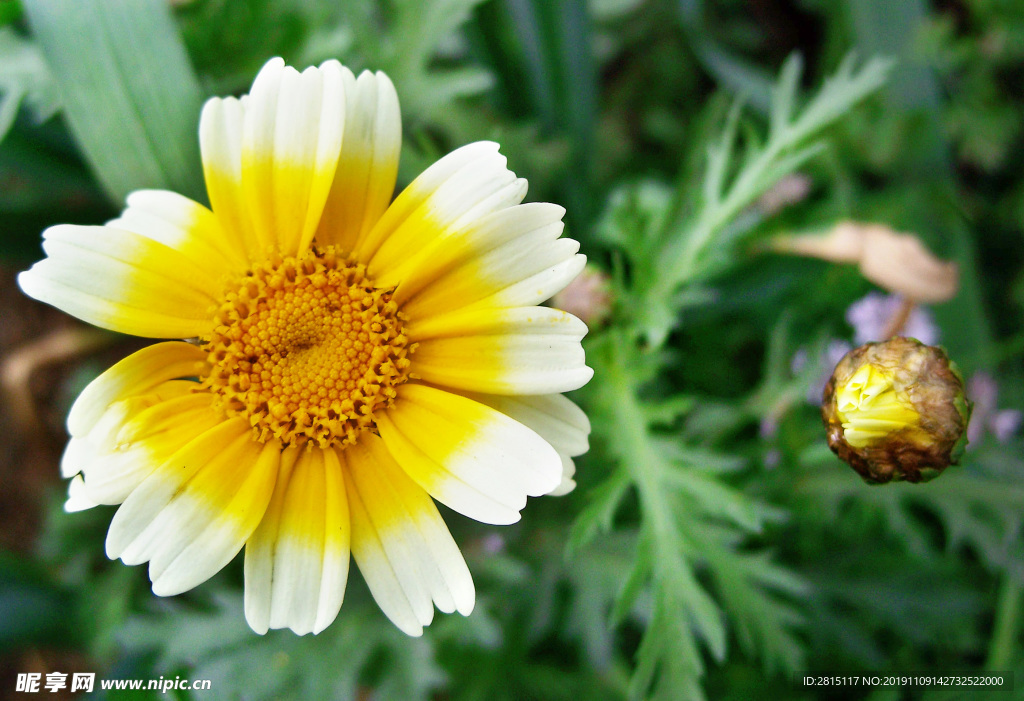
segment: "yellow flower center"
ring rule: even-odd
[[[311,250],[299,257],[276,258],[252,268],[233,285],[217,311],[215,331],[205,345],[212,370],[205,383],[219,398],[219,405],[230,415],[247,418],[258,441],[277,439],[292,445],[315,444],[322,448],[354,442],[362,431],[375,427],[374,414],[393,403],[397,386],[409,379],[409,354],[414,350],[403,330],[403,316],[391,298],[391,290],[376,289],[365,274],[365,266],[347,261],[331,247]]]
[[[892,376],[881,369],[867,363],[849,378],[846,384],[836,389],[836,409],[843,426],[846,443],[855,448],[864,448],[884,438],[895,431],[919,428],[920,416],[907,399],[901,397],[895,388]]]

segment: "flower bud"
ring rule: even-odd
[[[970,416],[971,406],[964,393],[964,383],[958,370],[941,348],[925,345],[912,338],[896,337],[881,343],[869,343],[847,353],[838,364],[825,389],[821,414],[828,431],[828,443],[833,452],[850,465],[870,484],[904,480],[916,483],[934,478],[951,464],[956,464],[966,444],[966,429]]]
[[[600,327],[610,316],[613,302],[610,281],[607,275],[596,268],[588,265],[568,286],[554,296],[551,302],[553,307],[572,314],[580,319],[591,328]]]

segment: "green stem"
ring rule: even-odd
[[[1008,671],[1013,661],[1017,635],[1020,627],[1019,619],[1023,589],[1020,581],[1012,573],[1006,572],[1001,586],[996,611],[994,628],[985,667],[986,671]]]

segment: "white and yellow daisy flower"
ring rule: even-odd
[[[480,522],[505,525],[517,521],[528,496],[563,493],[572,488],[573,457],[587,450],[589,423],[582,411],[560,393],[581,387],[592,377],[580,343],[587,327],[568,313],[538,305],[570,282],[585,265],[576,241],[561,238],[563,208],[548,203],[522,204],[528,184],[508,170],[496,144],[483,142],[462,147],[431,166],[392,201],[401,137],[399,105],[393,86],[383,73],[355,75],[334,60],[300,73],[274,58],[259,73],[248,96],[207,101],[198,132],[211,209],[168,191],[135,191],[121,217],[103,226],[56,226],[44,232],[46,258],[18,277],[24,292],[99,327],[162,340],[124,359],[95,379],[78,397],[67,420],[71,437],[60,468],[71,481],[68,510],[120,503],[106,538],[107,554],[128,564],[148,563],[155,594],[173,596],[214,576],[245,546],[245,613],[254,631],[287,627],[300,634],[322,631],[340,612],[351,554],[383,612],[403,631],[417,636],[438,610],[469,614],[476,598],[470,573],[433,500]]]

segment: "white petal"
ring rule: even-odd
[[[200,584],[225,566],[237,553],[262,518],[273,489],[279,458],[279,445],[253,442],[248,424],[240,419],[229,419],[188,443],[130,494],[113,518],[107,538],[107,555],[113,559],[120,557],[127,565],[149,561],[154,593],[165,596],[179,593]]]
[[[526,278],[493,293],[479,302],[481,306],[501,307],[506,306],[527,306],[539,304],[561,291],[585,268],[586,256],[578,254],[545,267]]]
[[[71,437],[61,457],[60,466],[61,477],[70,478],[79,475],[83,467],[93,460],[98,453],[96,449],[87,441],[83,438],[77,438]]]
[[[561,394],[555,394],[528,396],[510,396],[475,394],[467,394],[471,398],[492,407],[529,427],[550,443],[561,453],[567,456],[576,456],[587,452],[589,448],[590,421],[584,412],[573,402]]]
[[[349,493],[349,503],[352,531],[352,554],[377,604],[385,614],[397,627],[409,636],[421,636],[423,627],[431,622],[434,609],[419,602],[414,605],[401,583],[378,535],[373,527],[371,518],[359,495]]]
[[[84,483],[81,476],[75,476],[69,484],[68,491],[69,496],[64,505],[65,512],[71,513],[89,509],[98,505],[89,499],[85,491]]]
[[[298,453],[297,449],[289,449],[283,461],[278,484],[264,520],[250,538],[246,548],[246,617],[254,631],[263,634],[269,628],[289,628],[297,634],[319,633],[335,619],[342,605],[348,572],[350,526],[345,486],[340,463],[335,451],[315,449]]]
[[[351,252],[379,220],[391,201],[395,187],[401,143],[401,119],[397,94],[390,80],[384,74],[365,71],[356,79],[347,68],[342,68],[346,99],[345,127],[340,156],[331,189],[316,236],[319,245],[335,245],[345,252]]]
[[[573,491],[576,486],[576,482],[572,478],[574,477],[576,470],[574,461],[570,457],[560,453],[563,466],[562,480],[558,486],[546,496],[563,496]]]
[[[576,469],[571,457],[585,453],[589,448],[589,435],[591,427],[588,417],[575,403],[560,394],[529,396],[508,396],[467,393],[468,397],[492,407],[532,429],[553,446],[559,454],[562,464],[562,479],[558,486],[547,495],[552,496],[562,496],[572,491],[577,486],[573,479]]]
[[[357,538],[354,525],[353,553],[360,564],[365,550],[370,553],[368,570],[360,566],[375,598],[383,611],[401,627],[410,611],[420,625],[427,625],[432,618],[432,601],[441,610],[448,613],[457,610],[465,616],[473,610],[475,593],[468,567],[436,508],[427,493],[410,479],[395,461],[379,437],[367,433],[357,445],[349,446],[344,453],[351,481],[350,498],[360,500],[359,513],[366,518],[357,529],[360,537],[372,541],[368,545]],[[401,596],[394,590],[397,583]]]

